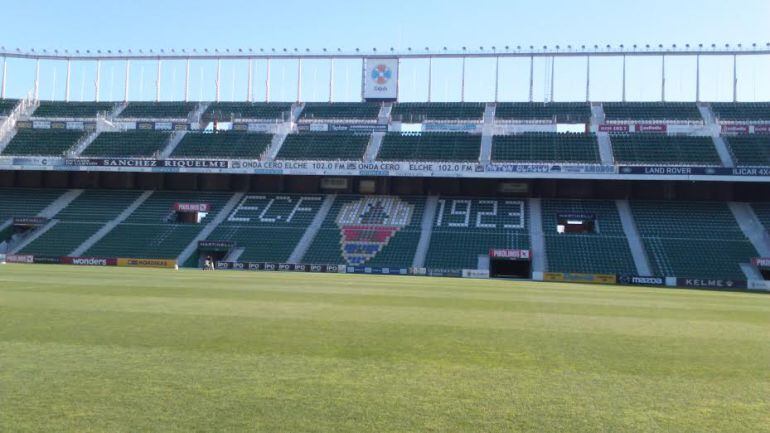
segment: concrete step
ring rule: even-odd
[[[616,204],[619,214],[624,233],[625,233],[632,256],[639,276],[651,276],[652,273],[647,254],[642,241],[629,204],[628,200],[616,200]]]
[[[330,194],[325,197],[324,201],[300,240],[291,254],[288,259],[288,263],[301,263],[306,253],[311,245],[333,205],[337,195]]]
[[[423,216],[421,223],[421,229],[420,236],[412,263],[412,266],[416,268],[421,268],[425,267],[425,263],[432,235],[433,224],[438,206],[438,196],[429,196],[426,201]]]

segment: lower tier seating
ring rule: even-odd
[[[339,196],[335,201],[322,226],[304,257],[303,262],[310,264],[343,264],[363,266],[377,266],[397,268],[407,268],[411,266],[419,239],[420,226],[424,207],[424,198],[411,198],[387,196]]]
[[[770,233],[770,202],[757,202],[751,204],[752,207],[757,217],[764,227],[767,232]]]
[[[277,159],[283,159],[296,160],[300,159],[313,160],[362,160],[371,136],[365,135],[330,133],[297,133],[299,134],[288,134],[277,155]]]
[[[31,129],[19,129],[15,135],[4,149],[2,155],[46,156],[62,156],[80,140],[84,135],[84,131],[73,130]]]
[[[104,223],[59,222],[49,229],[42,235],[23,248],[20,254],[25,254],[60,257],[68,255],[77,248],[104,225]]]
[[[151,157],[156,156],[161,152],[168,142],[172,134],[168,132],[136,130],[121,132],[102,132],[94,140],[80,155],[85,156],[108,157]]]
[[[10,189],[0,188],[0,226],[12,217],[28,217],[35,216],[67,191],[66,190],[52,189],[38,189],[16,188]]]
[[[493,137],[492,152],[492,160],[498,162],[524,162],[585,163],[599,163],[600,159],[597,140],[594,134],[533,133],[521,134]]]
[[[226,131],[213,134],[207,133],[196,133],[188,132],[177,146],[173,152],[171,157],[204,158],[208,157],[215,158],[230,158],[259,159],[271,144],[272,134],[237,132]]]
[[[529,212],[525,201],[512,199],[478,199],[442,197],[439,201],[426,258],[425,266],[430,269],[441,269],[454,270],[478,268],[479,256],[488,256],[489,250],[494,248],[503,249],[530,249],[530,244],[528,226]]]
[[[413,134],[387,133],[382,142],[377,159],[381,160],[414,161],[478,161],[480,153],[481,141],[481,135],[458,133],[431,133]]]
[[[758,254],[743,233],[726,203],[708,202],[659,202],[631,202],[631,208],[653,272],[657,275],[700,278],[727,278],[746,279],[738,264],[748,262]]]
[[[711,137],[687,136],[673,136],[653,134],[633,134],[629,135],[613,135],[611,141],[616,162],[630,164],[661,164],[684,165],[721,165],[721,161],[715,147]]]
[[[764,135],[746,135],[742,136],[725,137],[732,155],[733,159],[737,166],[770,166],[770,136]]]

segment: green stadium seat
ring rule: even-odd
[[[187,119],[188,115],[196,109],[198,103],[186,102],[129,102],[125,109],[117,116],[121,118],[162,119]]]
[[[492,146],[492,160],[496,162],[541,162],[572,163],[600,163],[600,157],[596,136],[592,134],[552,133],[527,133],[515,135],[494,136]]]
[[[334,103],[315,103],[307,102],[300,115],[300,120],[308,121],[319,120],[350,120],[373,121],[377,119],[381,105],[376,103],[346,103],[342,102]]]
[[[735,163],[738,166],[770,166],[770,135],[743,135],[737,136],[724,137],[727,142]]]
[[[590,121],[592,114],[590,104],[586,103],[565,103],[561,102],[541,103],[536,103],[496,103],[495,120],[506,121],[531,122],[566,123],[572,124],[587,123]]]
[[[98,113],[110,113],[115,107],[117,103],[111,102],[74,102],[52,101],[40,101],[40,104],[32,115],[35,117],[64,118],[95,118]]]
[[[418,161],[478,161],[480,153],[481,141],[481,136],[477,134],[455,133],[424,133],[420,134],[412,133],[386,133],[377,156],[377,160]]]
[[[312,132],[304,133],[288,134],[277,155],[277,159],[300,160],[362,160],[369,142],[370,136],[353,134],[320,132],[316,133]]]
[[[607,121],[671,121],[704,122],[698,107],[695,103],[675,102],[614,102],[603,104],[603,108]]]
[[[712,110],[719,121],[770,121],[770,102],[758,102],[754,103],[711,103]]]
[[[183,138],[172,153],[171,157],[202,158],[229,158],[260,159],[271,143],[273,136],[269,134],[232,131],[225,131],[216,133],[198,133],[188,132]]]
[[[287,103],[261,103],[239,102],[216,102],[210,104],[203,115],[205,119],[213,120],[215,118],[220,121],[231,121],[237,119],[271,120],[280,121],[285,121],[290,118],[291,110],[291,104]]]
[[[627,164],[654,164],[720,166],[721,162],[711,137],[689,136],[674,136],[655,134],[631,134],[627,135],[612,135],[611,140],[616,162]]]
[[[46,207],[67,191],[66,190],[50,189],[38,189],[16,188],[10,189],[0,188],[0,225],[12,217],[28,217],[35,216]]]
[[[63,156],[86,135],[83,130],[45,129],[19,129],[3,151],[2,155],[46,156]]]
[[[90,157],[155,157],[160,153],[167,144],[171,136],[170,132],[138,130],[132,130],[123,132],[102,132],[94,140],[80,155]]]
[[[8,116],[19,103],[19,99],[0,99],[0,117],[4,116]]]
[[[393,105],[391,113],[392,120],[407,123],[422,123],[426,121],[474,121],[479,122],[482,120],[485,109],[485,103],[397,103]]]

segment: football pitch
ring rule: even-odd
[[[666,289],[431,278],[311,274],[179,271],[27,265],[0,265],[0,432],[544,432],[770,432],[770,295]]]

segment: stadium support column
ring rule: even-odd
[[[298,57],[297,68],[297,75],[298,73],[297,82],[297,103],[300,103],[302,99],[301,91],[302,89],[302,59]]]
[[[738,83],[737,72],[737,55],[733,55],[733,103],[737,103],[737,87]]]
[[[696,55],[696,102],[700,102],[700,55]]]
[[[587,56],[586,59],[586,102],[590,102],[590,60],[591,60],[590,56]]]
[[[217,68],[215,84],[215,100],[216,102],[220,102],[220,89],[221,67],[221,59],[217,58]]]
[[[665,54],[662,58],[661,80],[661,101],[664,102],[666,101],[666,72],[665,74],[666,68],[666,59]]]
[[[40,61],[39,57],[36,61],[35,69],[34,90],[34,99],[37,100],[39,99],[39,85],[40,65]]]
[[[157,63],[157,70],[156,91],[156,102],[160,102],[161,88],[161,66],[162,62],[161,62],[160,58],[158,58]]]
[[[465,102],[465,85],[466,63],[466,57],[462,56],[462,65],[461,86],[461,102]]]
[[[431,103],[432,97],[432,57],[428,57],[428,95],[427,102]]]
[[[101,61],[97,59],[96,63],[96,67],[95,86],[95,102],[99,102],[100,98],[100,81]]]
[[[534,93],[534,56],[530,56],[530,64],[529,85],[529,102],[531,103],[535,100],[533,99]]]
[[[551,64],[550,95],[549,102],[553,102],[555,98],[555,90],[554,86],[555,82],[555,61],[556,57],[554,56],[552,57],[551,58]]]
[[[184,101],[187,102],[189,101],[189,93],[190,71],[190,60],[188,57],[186,61],[185,80],[185,90]]]
[[[622,58],[622,102],[626,102],[627,101],[626,94],[626,57],[625,54]]]
[[[333,102],[334,80],[334,58],[332,58],[331,57],[329,66],[330,68],[329,90],[329,103]]]
[[[70,94],[70,90],[71,68],[71,62],[68,58],[66,68],[65,93],[65,102],[69,102]]]
[[[128,103],[129,89],[130,66],[130,62],[127,58],[125,65],[125,70],[124,93],[124,103]],[[69,88],[69,62],[68,64],[67,85],[68,90]],[[67,99],[69,95],[69,91],[67,91]]]
[[[500,58],[496,56],[495,71],[495,97],[494,102],[497,103],[499,98],[499,62]]]
[[[5,99],[6,80],[7,76],[7,57],[3,57],[3,66],[2,79],[2,83],[0,83],[0,99]]]
[[[253,75],[253,61],[252,59],[248,59],[248,69],[247,90],[246,101],[251,102],[252,89]]]
[[[265,102],[268,103],[270,102],[270,65],[271,61],[269,57],[266,62],[266,70],[265,91]]]

